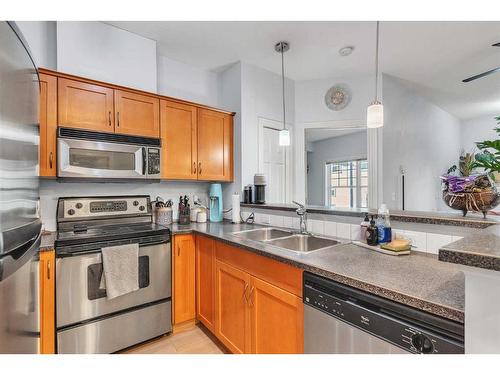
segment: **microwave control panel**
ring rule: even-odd
[[[158,148],[148,148],[148,175],[159,175],[160,173],[160,149]]]

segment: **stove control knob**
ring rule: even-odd
[[[145,207],[144,206],[140,206],[139,209],[140,211],[144,211],[145,209]]]
[[[136,199],[133,203],[134,206],[138,206],[139,204],[139,203]]]
[[[79,202],[78,203],[77,202],[75,206],[77,209],[81,209],[83,206],[83,204]]]
[[[424,354],[428,354],[433,352],[434,348],[433,344],[429,338],[422,334],[418,333],[419,334],[414,334],[411,339],[413,345],[417,350],[419,352]]]
[[[70,215],[74,215],[75,214],[75,210],[74,209],[70,209],[66,212]]]

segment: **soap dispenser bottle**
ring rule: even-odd
[[[366,231],[366,240],[367,244],[373,246],[377,245],[378,241],[378,229],[375,223],[375,220],[373,214],[371,218],[370,225]]]
[[[370,221],[368,213],[365,213],[365,217],[360,226],[360,238],[364,241],[366,241],[366,232],[368,228],[370,225]]]

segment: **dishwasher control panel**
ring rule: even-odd
[[[338,289],[332,286],[337,283],[327,279],[326,285],[318,284],[319,276],[314,275],[314,280],[307,280],[311,279],[305,272],[303,296],[304,303],[330,315],[332,319],[338,319],[403,349],[411,353],[433,354],[446,353],[460,354],[464,352],[463,341],[457,340],[453,335],[448,336],[443,334],[442,329],[438,332],[411,320],[410,315],[404,315],[408,308],[392,301],[383,300],[382,304],[378,305],[374,302],[382,300],[379,296],[363,298],[367,296],[366,292],[342,285]]]

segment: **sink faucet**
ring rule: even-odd
[[[292,202],[298,206],[298,207],[296,211],[297,215],[298,215],[300,220],[299,231],[300,234],[308,234],[307,227],[307,212],[305,206],[295,201]]]

